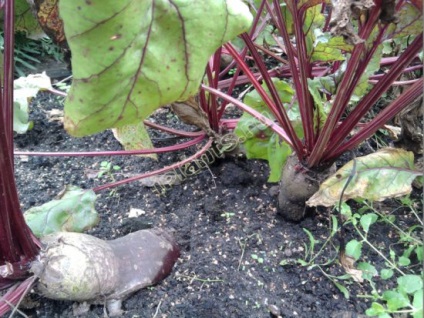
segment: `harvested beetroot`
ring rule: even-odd
[[[175,241],[169,233],[160,229],[149,229],[135,232],[114,240],[106,241],[85,234],[64,232],[60,232],[46,236],[41,239],[44,248],[37,260],[33,262],[31,270],[39,279],[36,287],[41,294],[49,298],[61,300],[70,300],[92,304],[106,304],[110,316],[122,315],[121,304],[124,299],[137,290],[155,284],[167,276],[171,271],[180,254],[179,248]],[[87,311],[90,306],[85,306]]]

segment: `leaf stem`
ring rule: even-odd
[[[207,151],[211,146],[213,142],[213,138],[210,138],[203,148],[195,154],[181,161],[166,167],[157,170],[142,174],[129,178],[115,182],[109,183],[92,189],[95,192],[97,192],[115,187],[128,183],[152,176],[164,173],[173,170],[177,169],[181,167],[199,157]]]

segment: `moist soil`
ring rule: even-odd
[[[158,284],[138,291],[123,302],[124,317],[257,317],[361,317],[370,305],[370,300],[358,296],[371,294],[371,289],[367,283],[358,284],[352,280],[338,281],[350,291],[350,298],[346,299],[337,287],[324,274],[337,276],[345,274],[337,259],[338,240],[334,240],[311,265],[323,264],[332,260],[330,265],[303,267],[295,260],[304,259],[310,244],[305,228],[320,242],[315,245],[316,252],[330,234],[329,222],[331,210],[324,209],[309,211],[305,219],[298,223],[288,222],[277,215],[275,185],[267,183],[268,169],[266,162],[247,159],[239,154],[217,160],[194,176],[160,191],[144,185],[137,181],[97,193],[96,209],[100,217],[100,223],[86,232],[102,239],[113,239],[144,228],[157,227],[170,229],[181,249],[181,255],[170,275]],[[23,210],[50,201],[67,185],[75,185],[87,189],[166,166],[179,161],[195,153],[202,145],[198,145],[178,152],[160,154],[157,161],[150,158],[135,156],[91,157],[59,157],[15,156],[17,185]],[[23,135],[15,135],[15,148],[20,151],[94,151],[123,149],[110,131],[83,138],[74,138],[67,135],[61,122],[52,120],[49,111],[62,109],[63,99],[47,93],[40,93],[30,106],[30,118],[34,124],[33,129]],[[48,300],[32,291],[20,309],[29,317],[73,317],[72,302]],[[369,239],[381,248],[397,243],[399,238],[386,224],[377,223],[369,234]],[[150,120],[178,129],[195,130],[195,127],[183,124],[167,107],[158,111]],[[156,130],[149,130],[155,146],[162,147],[186,141]],[[396,215],[405,224],[412,221],[405,210],[389,200],[380,204],[383,210]],[[97,176],[101,161],[108,161],[122,168],[111,175]],[[385,265],[371,250],[364,248],[363,257],[380,269]],[[103,305],[95,305],[82,317],[104,317],[105,310]],[[374,278],[379,289],[392,285],[393,281],[384,281]],[[346,227],[346,239],[355,237],[354,231]],[[130,218],[128,213],[133,209],[139,209],[139,216]]]

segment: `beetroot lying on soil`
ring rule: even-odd
[[[122,314],[121,305],[122,300],[141,288],[155,284],[164,278],[170,273],[175,262],[180,254],[179,249],[174,240],[166,231],[159,229],[147,229],[138,231],[110,241],[105,241],[89,235],[69,232],[60,232],[45,236],[41,240],[44,247],[37,260],[32,263],[31,270],[39,279],[36,288],[45,297],[60,300],[72,300],[89,304],[103,304],[107,305],[109,316],[117,316]],[[85,312],[90,308],[86,305]],[[81,310],[75,314],[82,314]]]

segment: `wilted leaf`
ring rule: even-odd
[[[372,154],[362,157],[356,158],[356,172],[353,178],[345,190],[342,200],[345,201],[350,199],[359,198],[375,201],[381,201],[387,198],[403,196],[410,193],[412,189],[411,185],[416,177],[423,174],[415,170],[413,153],[401,149],[389,148],[385,148]],[[319,191],[314,194],[306,203],[310,206],[318,206],[316,205],[331,206],[339,202],[342,190],[345,185],[347,180],[352,172],[353,165],[353,161],[350,161],[341,168],[331,177],[321,184]]]
[[[399,135],[401,134],[401,127],[399,127],[391,125],[384,125],[383,127],[388,133],[391,139],[395,141],[399,139]]]
[[[344,0],[332,0],[333,10],[330,23],[331,30],[330,28],[331,33],[337,36],[343,36],[347,43],[355,45],[364,42],[358,35],[356,31],[353,26],[353,20],[359,16],[355,12],[361,11],[363,12],[369,9],[375,5],[372,0],[362,0],[353,2]]]
[[[190,97],[188,100],[180,102],[171,103],[171,107],[173,112],[185,123],[196,126],[204,131],[210,135],[215,135],[215,133],[210,127],[209,122],[207,116],[204,111],[200,107],[200,106],[195,97]]]
[[[19,134],[23,134],[31,127],[32,123],[28,121],[29,115],[28,117],[29,108],[28,110],[29,103],[33,97],[35,97],[40,90],[47,89],[52,89],[50,79],[45,73],[39,74],[29,75],[26,77],[21,77],[14,81],[14,120],[13,125],[14,131]]]
[[[82,232],[94,226],[98,223],[99,219],[98,215],[94,207],[96,196],[92,190],[84,190],[74,186],[67,186],[64,193],[60,195],[60,198],[55,199],[40,206],[31,208],[24,213],[26,222],[36,236],[41,237],[51,233],[62,231],[75,232]]]
[[[123,126],[145,118],[159,107],[178,100],[183,101],[197,92],[204,73],[204,69],[210,55],[222,44],[249,28],[252,18],[248,7],[239,0],[197,1],[188,2],[184,0],[167,1],[163,0],[125,0],[121,1],[109,0],[61,0],[58,5],[65,27],[65,32],[72,54],[72,62],[74,79],[65,106],[65,127],[69,133],[75,136],[82,136],[98,132],[108,128]]]
[[[354,265],[355,260],[351,257],[350,257],[343,253],[343,254],[340,255],[339,260],[343,268],[345,269],[346,273],[350,274],[353,279],[358,282],[361,283],[363,282],[362,271],[355,268]],[[347,250],[347,245],[346,247],[346,252]]]
[[[35,9],[37,13],[38,22],[44,31],[54,42],[63,47],[66,45],[66,40],[63,26],[63,22],[59,14],[58,4],[59,0],[34,0]]]
[[[125,150],[132,150],[153,149],[154,147],[149,136],[144,124],[143,121],[139,121],[138,123],[125,125],[121,127],[112,129],[114,137],[118,140]],[[157,160],[157,154],[142,154],[137,156],[145,157],[149,157],[153,159]]]

